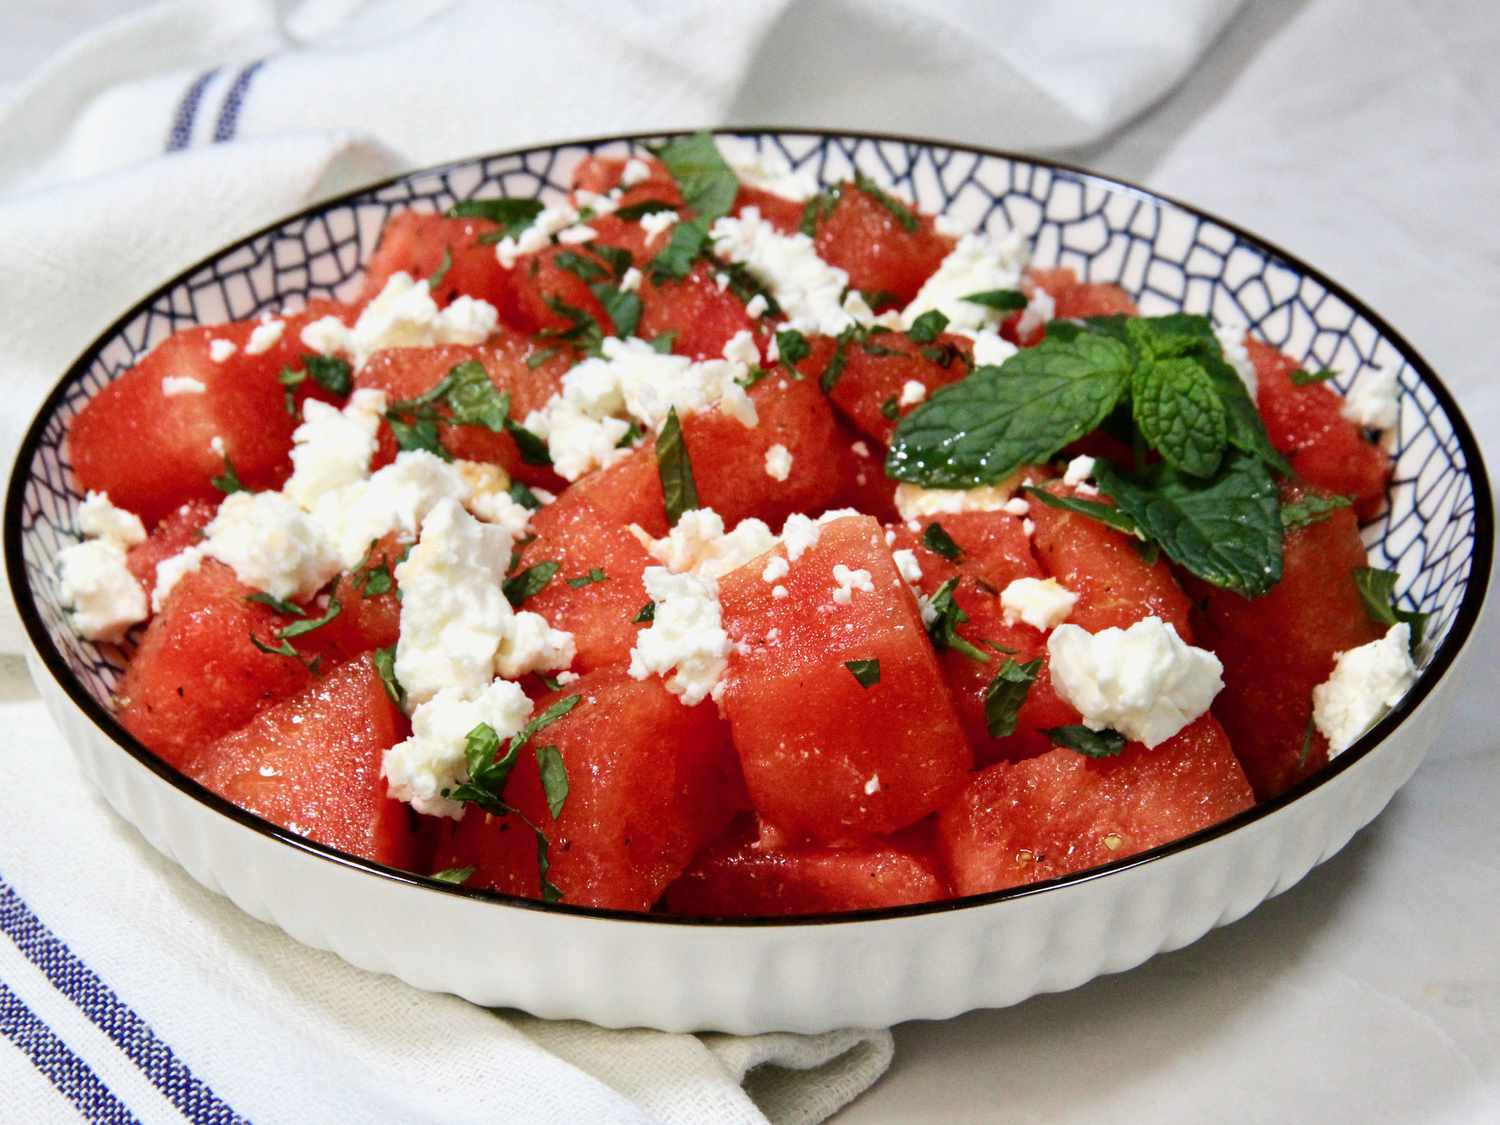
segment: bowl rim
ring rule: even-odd
[[[1454,397],[1421,353],[1369,305],[1315,267],[1248,229],[1166,194],[1076,165],[1020,152],[907,134],[798,126],[723,125],[709,129],[712,134],[739,137],[792,136],[891,143],[952,150],[1043,168],[1072,180],[1171,207],[1217,225],[1338,297],[1400,352],[1443,408],[1463,453],[1471,483],[1475,525],[1470,576],[1449,631],[1405,698],[1327,766],[1275,797],[1192,834],[1108,864],[1037,883],[933,902],[843,912],[763,917],[658,914],[534,900],[487,889],[452,884],[355,856],[296,834],[234,804],[178,771],[139,742],[73,675],[43,624],[22,558],[21,518],[31,462],[56,411],[108,342],[162,297],[220,259],[282,228],[411,179],[465,168],[479,162],[573,147],[589,149],[625,142],[643,143],[695,133],[690,129],[637,131],[554,141],[471,155],[400,173],[321,200],[273,221],[226,244],[157,285],[108,326],[69,365],[37,409],[18,448],[5,498],[3,538],[6,572],[13,600],[35,654],[74,706],[125,753],[182,794],[254,832],[335,865],[414,888],[522,910],[644,926],[694,927],[719,930],[831,926],[921,918],[980,908],[1082,884],[1172,857],[1261,821],[1330,782],[1370,754],[1426,700],[1470,639],[1485,602],[1492,565],[1495,515],[1490,485],[1479,445]]]

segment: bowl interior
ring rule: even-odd
[[[1337,369],[1341,391],[1380,368],[1397,370],[1402,399],[1398,427],[1388,438],[1397,466],[1389,507],[1364,530],[1373,565],[1398,570],[1400,602],[1431,615],[1422,665],[1451,660],[1456,622],[1471,624],[1487,578],[1491,531],[1488,487],[1469,428],[1425,362],[1372,312],[1306,266],[1220,221],[1127,184],[1026,158],[895,138],[786,132],[750,132],[720,138],[731,154],[777,157],[822,185],[846,180],[855,169],[969,226],[1014,227],[1034,241],[1036,262],[1072,266],[1086,279],[1119,283],[1151,314],[1184,311],[1246,322],[1261,337],[1312,367]],[[7,513],[13,587],[36,644],[56,656],[93,700],[107,707],[128,649],[82,641],[69,629],[54,581],[57,551],[78,538],[76,512],[81,496],[71,474],[64,438],[73,417],[90,397],[177,328],[299,308],[309,297],[352,298],[387,215],[406,208],[437,210],[479,194],[560,198],[578,161],[591,153],[623,155],[644,150],[645,138],[614,138],[484,157],[423,171],[329,202],[241,241],[154,293],[126,315],[78,360],[45,404],[17,463]]]

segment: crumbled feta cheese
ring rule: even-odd
[[[174,397],[190,394],[204,394],[207,389],[205,384],[196,378],[189,376],[164,376],[161,381],[162,394],[166,397]]]
[[[733,144],[721,144],[725,149],[726,160],[742,185],[772,193],[788,199],[803,201],[818,193],[819,185],[810,173],[793,170],[789,163],[777,153],[766,151],[733,151]]]
[[[327,355],[335,351],[350,353],[355,368],[361,367],[376,352],[387,348],[428,347],[444,344],[474,345],[484,342],[496,329],[499,315],[492,304],[462,295],[439,310],[425,281],[418,282],[402,270],[391,275],[381,292],[365,306],[352,328],[347,328],[334,317],[325,317],[303,329],[302,342]]]
[[[1377,368],[1359,376],[1342,401],[1341,412],[1343,417],[1364,428],[1380,431],[1395,428],[1399,417],[1399,386],[1396,370],[1392,368]]]
[[[650,164],[638,157],[631,157],[624,166],[619,182],[621,186],[628,188],[650,179],[651,174]]]
[[[110,541],[123,548],[128,548],[145,541],[146,534],[142,521],[135,514],[113,505],[106,492],[89,490],[78,512],[78,524],[80,532],[87,537]]]
[[[864,783],[864,793],[868,796],[872,796],[880,791],[881,785],[878,774],[874,774]]]
[[[658,238],[678,222],[679,216],[675,210],[662,210],[650,212],[641,216],[638,220],[638,224],[646,235],[645,245],[648,249]]]
[[[574,635],[569,632],[552,628],[544,617],[534,612],[524,610],[515,613],[507,622],[495,655],[495,672],[511,680],[528,673],[567,668],[572,662],[576,652]]]
[[[768,584],[776,584],[789,573],[789,563],[785,556],[778,554],[773,554],[768,560],[761,574],[762,580]]]
[[[227,448],[223,438],[219,435],[214,435],[211,439],[209,445],[210,451],[217,456],[223,457],[227,457]]]
[[[903,327],[908,329],[923,312],[936,309],[948,318],[951,330],[975,331],[998,325],[1002,315],[999,311],[962,299],[972,294],[998,289],[1014,289],[1019,287],[1026,256],[1025,242],[1016,232],[1008,231],[1003,234],[971,233],[963,235],[956,246],[923,285],[915,298],[901,313]]]
[[[854,319],[843,308],[842,299],[849,282],[847,273],[823,261],[817,254],[811,238],[801,233],[786,235],[761,217],[758,208],[748,207],[738,216],[727,216],[716,220],[711,230],[712,249],[720,259],[742,264],[768,288],[788,319],[788,328],[833,336],[854,324]]]
[[[348,350],[350,339],[348,326],[336,316],[328,315],[311,322],[302,328],[299,339],[302,345],[311,351],[325,356]]]
[[[513,543],[506,530],[474,520],[453,498],[440,499],[422,521],[420,538],[394,574],[403,594],[394,672],[413,706],[432,698],[444,687],[456,688],[462,697],[474,697],[493,679],[496,654],[511,625],[513,612],[501,589]]]
[[[503,744],[525,727],[533,706],[517,684],[496,679],[469,698],[453,687],[445,687],[417,707],[412,715],[412,736],[385,751],[381,768],[391,797],[411,804],[421,814],[459,818],[464,815],[465,805],[441,796],[469,779],[465,750],[469,732],[482,723],[490,726]]]
[[[468,499],[469,485],[458,468],[423,450],[401,451],[393,462],[367,478],[321,496],[311,514],[346,570],[356,566],[374,540],[395,531],[405,538],[415,538],[424,518],[441,500],[450,499],[461,503]]]
[[[1023,577],[1011,581],[1002,592],[1001,599],[1005,623],[1012,626],[1018,620],[1042,631],[1053,629],[1067,619],[1078,599],[1076,594],[1064,587],[1053,578],[1041,579]]]
[[[184,577],[199,570],[204,557],[204,548],[200,545],[194,545],[160,562],[155,570],[155,579],[150,601],[150,608],[153,613],[160,612],[171,592]]]
[[[698,704],[712,692],[725,674],[731,644],[722,626],[716,579],[692,574],[674,574],[662,567],[646,567],[642,581],[649,598],[656,604],[652,624],[638,632],[630,655],[629,676],[641,681],[653,674],[665,677],[665,687],[688,707]]]
[[[314,520],[281,493],[240,491],[225,497],[214,519],[204,528],[203,553],[231,567],[243,584],[283,599],[309,597],[341,570],[340,561]]]
[[[1184,643],[1172,625],[1153,615],[1124,628],[1112,627],[1091,634],[1077,625],[1061,624],[1048,637],[1049,670],[1060,697],[1082,713],[1084,724],[1095,730],[1110,728],[1153,749],[1205,713],[1223,685],[1221,661],[1211,652]]]
[[[1042,330],[1056,315],[1055,299],[1043,288],[1037,286],[1030,295],[1028,302],[1017,323],[1016,330],[1018,337],[1023,340],[1029,340],[1032,334]]]
[[[1081,455],[1072,459],[1067,466],[1062,479],[1064,484],[1075,487],[1086,482],[1092,476],[1095,465],[1095,458],[1087,455]]]
[[[779,584],[774,586],[771,592],[773,599],[781,600],[789,597],[789,592],[785,586]]]
[[[565,669],[564,671],[558,672],[555,678],[559,685],[565,686],[578,681],[581,677],[579,673],[573,672]]]
[[[581,245],[595,240],[598,236],[598,232],[595,228],[585,225],[574,225],[557,232],[556,239],[559,244],[570,245]]]
[[[1035,531],[1035,523],[1028,518],[1023,520],[1022,527],[1024,534],[1029,537],[1033,535]]]
[[[631,530],[649,553],[674,573],[689,572],[715,579],[737,569],[775,546],[776,539],[765,522],[752,518],[742,521],[727,535],[721,518],[712,508],[686,511],[665,538],[656,539],[632,524]]]
[[[1244,385],[1252,401],[1256,399],[1258,387],[1258,375],[1250,357],[1246,343],[1248,328],[1243,322],[1214,322],[1213,330],[1221,348],[1224,359],[1234,370]]]
[[[793,462],[793,456],[782,443],[776,443],[766,450],[765,457],[765,471],[768,476],[779,482],[785,482],[789,477]]]
[[[947,330],[952,334],[969,339],[972,343],[972,358],[975,366],[1000,366],[1020,350],[997,332],[989,329],[973,330],[957,330],[951,328]]]
[[[279,342],[285,332],[285,322],[279,319],[268,319],[261,322],[254,328],[244,348],[246,355],[257,355],[265,353]]]
[[[553,237],[579,221],[578,211],[570,205],[564,204],[558,206],[544,208],[528,226],[516,234],[503,237],[496,245],[496,258],[505,269],[512,269],[520,256],[537,252],[550,244]]]
[[[903,581],[913,588],[921,581],[923,574],[920,564],[913,550],[909,549],[899,549],[892,552],[892,558]]]
[[[586,189],[581,188],[574,191],[574,201],[581,211],[590,210],[594,216],[603,216],[611,214],[618,209],[619,191],[613,191],[607,195],[602,195]]]
[[[750,331],[741,328],[725,344],[721,353],[726,361],[743,364],[746,368],[758,365],[762,359],[753,335]]]
[[[869,446],[862,440],[857,440],[852,442],[850,448],[857,456],[867,459],[871,456]]]
[[[641,272],[638,268],[632,266],[627,269],[620,282],[619,288],[622,293],[637,292],[643,279]]]
[[[768,301],[763,293],[756,293],[746,304],[745,309],[746,315],[753,319],[758,319],[766,313],[769,307]]]
[[[58,554],[59,577],[58,595],[68,610],[70,623],[78,634],[88,640],[114,642],[121,640],[130,627],[147,618],[147,600],[138,582],[127,566],[125,546],[113,538],[96,538],[65,547]]]
[[[291,456],[293,471],[283,490],[290,500],[310,511],[324,494],[365,478],[377,447],[378,427],[387,405],[387,396],[383,390],[362,388],[354,390],[343,410],[311,397],[304,402],[302,424],[293,432]]]
[[[223,363],[237,352],[237,345],[228,339],[220,338],[212,338],[209,344],[210,359],[216,363]]]
[[[517,539],[525,535],[532,512],[512,497],[509,491],[509,478],[499,467],[493,464],[456,459],[452,464],[452,469],[463,481],[466,491],[462,501],[471,513],[484,522],[499,525]]]
[[[903,521],[919,520],[923,516],[975,511],[1002,511],[1013,496],[1024,475],[1020,470],[996,484],[967,489],[925,489],[916,485],[905,483],[899,484],[895,492],[895,504]]]
[[[832,568],[833,577],[836,584],[832,594],[832,600],[837,604],[849,604],[855,591],[874,593],[873,579],[869,571],[863,568],[852,569],[841,563]]]
[[[1330,758],[1343,752],[1400,700],[1416,679],[1416,669],[1410,654],[1410,626],[1399,622],[1390,628],[1382,638],[1338,654],[1329,679],[1313,689],[1313,722],[1328,741]]]
[[[1006,501],[1001,510],[1010,515],[1017,517],[1023,517],[1029,515],[1030,505],[1028,501],[1020,497],[1013,497]]]
[[[927,396],[927,387],[922,383],[915,380],[909,380],[904,383],[899,396],[898,405],[903,406],[915,405],[922,402]]]
[[[808,550],[816,546],[819,540],[822,526],[835,520],[861,514],[855,510],[847,508],[831,510],[814,519],[800,513],[794,513],[788,516],[783,525],[781,539],[789,560],[794,563]]]

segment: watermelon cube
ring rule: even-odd
[[[401,271],[418,280],[430,278],[439,271],[446,254],[450,266],[431,295],[440,307],[448,305],[456,296],[465,295],[493,302],[504,281],[504,272],[496,256],[495,247],[478,239],[499,229],[496,222],[474,218],[448,218],[438,214],[404,211],[391,216],[384,228],[376,251],[367,266],[360,301],[367,302],[378,295],[392,275]]]
[[[818,255],[825,261],[847,272],[850,286],[871,296],[877,309],[908,304],[954,246],[951,240],[935,231],[932,218],[903,206],[891,196],[886,203],[852,183],[841,184],[831,212],[816,219],[814,241]]]
[[[810,338],[811,353],[797,367],[809,378],[825,380],[832,363],[839,372],[827,394],[841,414],[864,435],[882,445],[887,444],[898,420],[939,388],[962,379],[969,373],[968,341],[945,334],[930,344],[919,344],[902,332],[880,332],[840,345],[828,337]],[[920,394],[908,385],[913,383],[920,384]]]
[[[765,321],[750,318],[745,302],[728,287],[721,288],[715,281],[715,267],[699,261],[685,278],[655,282],[648,277],[641,285],[642,313],[637,332],[642,338],[653,339],[665,333],[675,333],[672,349],[675,353],[701,359],[720,358],[728,342],[740,331],[749,331],[756,336],[762,352],[769,337]],[[651,254],[664,246],[668,236],[664,235],[652,246]]]
[[[157,568],[161,562],[195,545],[202,537],[202,529],[214,518],[218,506],[210,501],[196,500],[185,503],[160,520],[150,533],[145,541],[131,548],[127,554],[127,565],[149,598],[155,586]]]

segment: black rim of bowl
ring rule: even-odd
[[[785,126],[722,126],[713,131],[726,136],[798,136],[831,139],[844,138],[965,152],[1047,169],[1066,178],[1171,207],[1220,226],[1277,262],[1313,279],[1344,302],[1400,352],[1441,405],[1463,452],[1473,493],[1474,549],[1467,586],[1449,631],[1411,691],[1391,712],[1324,768],[1275,797],[1216,824],[1163,845],[1108,864],[1033,884],[929,903],[831,913],[762,917],[668,915],[539,901],[481,888],[467,888],[370,861],[305,838],[233,804],[175,769],[138,742],[74,677],[41,620],[22,558],[21,517],[30,470],[45,429],[69,390],[87,371],[105,345],[161,297],[225,255],[288,224],[355,201],[407,179],[463,168],[483,159],[500,159],[566,147],[592,148],[625,142],[643,143],[688,134],[689,130],[645,131],[562,141],[476,155],[406,172],[321,201],[267,225],[219,249],[152,290],[99,335],[68,368],[38,410],[20,446],[6,499],[4,535],[7,574],[20,618],[41,661],[75,706],[127,754],[173,787],[250,830],[327,861],[380,878],[427,890],[521,909],[639,924],[725,928],[845,925],[870,921],[897,920],[981,907],[1076,885],[1175,856],[1270,816],[1327,783],[1374,751],[1428,696],[1465,646],[1479,617],[1487,590],[1493,554],[1494,516],[1490,487],[1477,441],[1450,391],[1411,344],[1363,301],[1317,269],[1260,236],[1204,210],[1145,187],[1073,165],[1016,152],[898,134]]]

